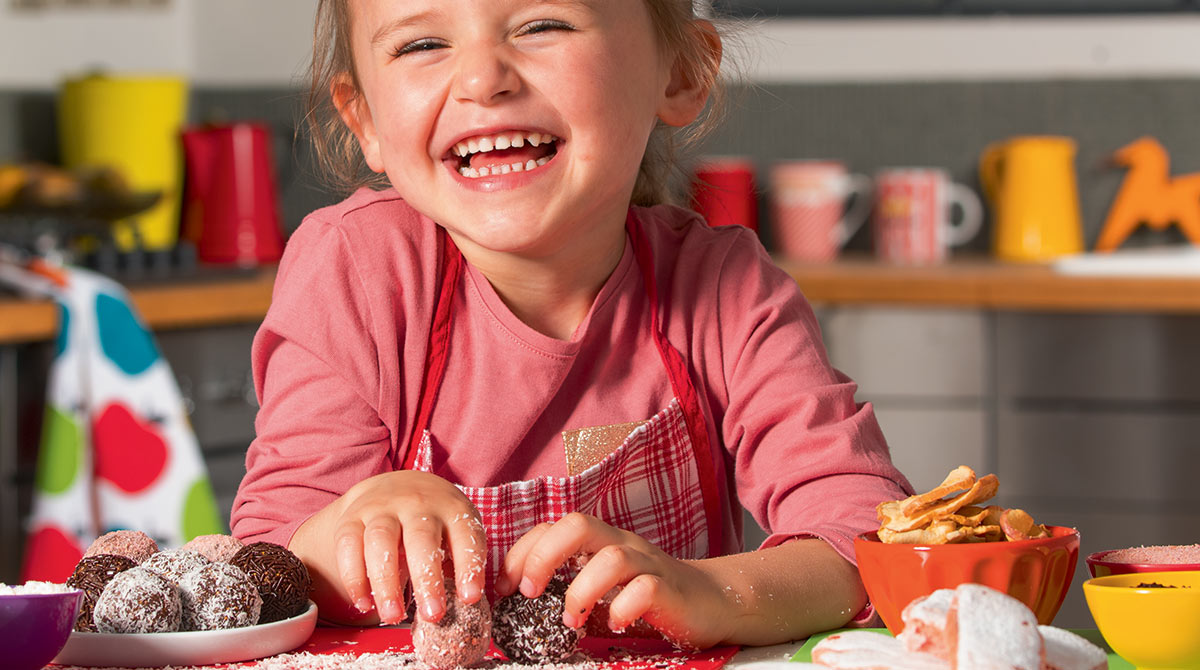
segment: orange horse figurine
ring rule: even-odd
[[[1127,167],[1128,171],[1110,209],[1096,245],[1096,251],[1107,252],[1114,250],[1143,222],[1154,230],[1162,230],[1174,223],[1179,225],[1185,235],[1193,244],[1200,245],[1200,173],[1195,173],[1169,177],[1169,157],[1164,147],[1153,137],[1143,137],[1116,151],[1112,157],[1113,163]]]

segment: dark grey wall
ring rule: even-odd
[[[1155,135],[1171,153],[1174,172],[1200,171],[1200,135],[1195,116],[1200,107],[1200,79],[1149,80],[815,84],[775,85],[734,90],[727,120],[704,146],[704,152],[745,154],[756,161],[763,175],[774,159],[835,158],[844,160],[853,170],[869,174],[882,167],[918,165],[943,167],[979,192],[975,163],[985,146],[994,141],[1021,134],[1054,134],[1074,137],[1079,144],[1076,166],[1087,245],[1093,244],[1124,173],[1104,165],[1108,154],[1141,135]],[[1179,233],[1137,231],[1130,244],[1175,239]],[[970,246],[985,250],[989,235],[981,234]],[[851,243],[851,247],[866,247],[865,229]]]
[[[724,124],[698,149],[701,153],[736,154],[752,157],[763,175],[775,159],[839,158],[856,171],[870,173],[882,167],[910,165],[940,166],[979,190],[974,168],[980,153],[988,143],[1019,134],[1060,134],[1075,138],[1079,145],[1076,165],[1087,244],[1092,244],[1122,177],[1121,171],[1103,165],[1108,154],[1141,135],[1155,135],[1170,151],[1175,173],[1200,171],[1200,133],[1195,129],[1200,102],[1200,79],[1157,79],[1149,80],[780,84],[734,87]],[[278,151],[285,228],[293,229],[308,211],[337,199],[313,175],[304,141],[293,142],[303,97],[292,89],[233,91],[198,89],[192,93],[191,120],[260,120],[272,124]],[[0,161],[24,159],[58,160],[52,92],[0,91]],[[1145,230],[1136,233],[1130,244],[1177,239],[1177,232],[1155,233]],[[975,249],[986,249],[988,236],[983,233],[972,243]],[[851,247],[866,248],[865,229],[851,243]],[[769,224],[764,220],[764,238],[770,243]]]

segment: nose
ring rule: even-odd
[[[508,57],[504,54],[503,47],[486,47],[479,46],[460,51],[458,67],[453,93],[456,99],[487,105],[494,104],[500,100],[517,92],[520,87],[520,79]]]

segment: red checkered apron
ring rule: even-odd
[[[657,290],[650,249],[639,224],[631,211],[626,225],[646,286],[656,344],[676,397],[651,419],[632,431],[615,451],[578,474],[562,477],[547,476],[489,487],[458,486],[477,508],[488,535],[489,554],[488,583],[492,584],[507,551],[523,535],[539,523],[552,522],[574,511],[590,514],[615,527],[634,532],[667,553],[680,559],[697,559],[716,554],[722,548],[720,509],[715,467],[702,411],[683,356],[669,343],[659,327]],[[453,295],[461,271],[462,257],[450,238],[442,233],[443,249],[442,279],[430,339],[430,348],[414,431],[403,464],[405,469],[431,471],[431,454],[437,439],[428,430],[435,397],[445,372],[453,314]]]

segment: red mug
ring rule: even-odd
[[[753,164],[747,159],[728,157],[709,157],[701,160],[694,170],[691,188],[692,208],[703,216],[710,226],[741,225],[757,231],[757,199]]]
[[[185,180],[183,218],[180,237],[196,244],[198,258],[201,262],[250,266],[278,261],[282,254],[283,244],[269,128],[262,124],[244,122],[227,125],[210,125],[186,129],[182,134],[185,163]]]
[[[795,160],[776,164],[770,172],[770,181],[772,222],[779,251],[789,259],[807,262],[826,262],[835,260],[852,236],[865,222],[871,210],[871,179],[865,175],[850,173],[842,162],[831,160]]]

